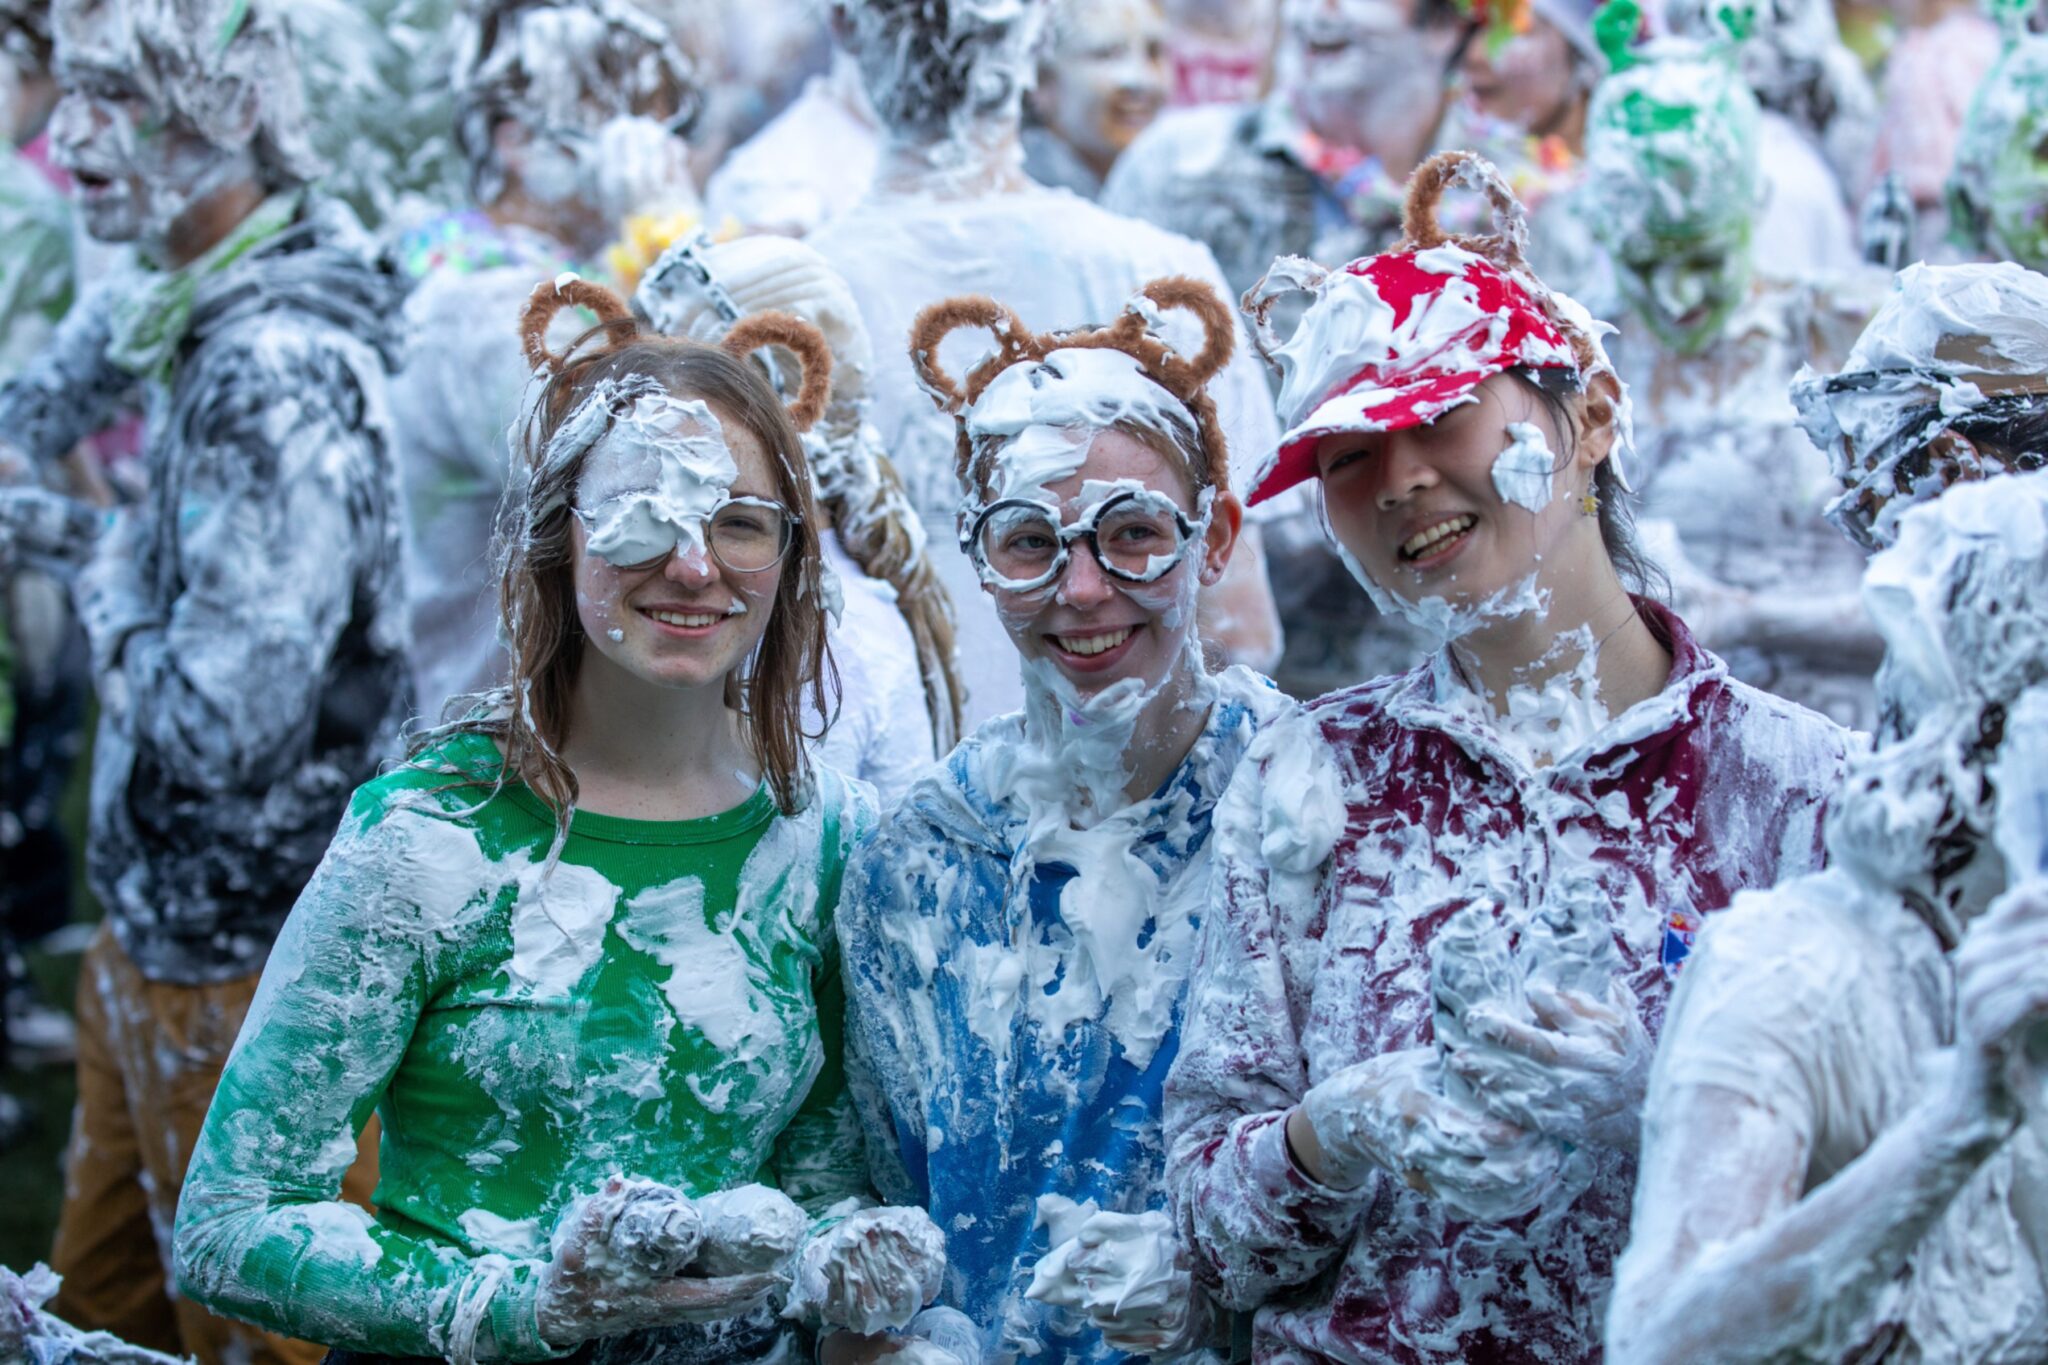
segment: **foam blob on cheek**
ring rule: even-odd
[[[1542,512],[1554,498],[1554,473],[1557,461],[1541,429],[1532,423],[1514,421],[1506,427],[1511,442],[1495,459],[1491,471],[1493,485],[1504,502],[1518,505],[1536,513]]]
[[[711,512],[727,497],[739,473],[718,421],[703,401],[678,399],[664,392],[640,395],[600,444],[585,475],[587,552],[618,566],[640,565],[672,550],[708,560],[706,529]]]

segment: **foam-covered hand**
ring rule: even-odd
[[[864,1335],[904,1326],[937,1295],[946,1263],[944,1236],[922,1209],[901,1207],[862,1209],[808,1240],[797,1255],[792,1288],[784,1315],[813,1326],[839,1327]]]
[[[1173,1355],[1190,1349],[1206,1337],[1211,1321],[1208,1300],[1196,1288],[1169,1215],[1158,1211],[1130,1214],[1096,1211],[1092,1204],[1079,1205],[1058,1196],[1040,1196],[1038,1218],[1050,1228],[1051,1248],[1037,1263],[1026,1296],[1083,1313],[1111,1347],[1133,1355]]]
[[[2021,1107],[2048,1104],[2043,1080],[2048,1080],[2048,878],[2033,878],[2003,893],[1969,928],[1955,958],[1959,1042],[1963,1045],[1963,1071],[1989,1118],[2003,1123],[2016,1119]]]
[[[1545,1134],[1574,1144],[1633,1150],[1638,1146],[1641,1114],[1654,1049],[1626,987],[1617,981],[1607,1000],[1569,989],[1549,990],[1531,981],[1524,992],[1535,1022],[1517,1018],[1495,1005],[1483,1003],[1469,1007],[1462,1019],[1466,1042],[1445,1052],[1444,1067],[1461,1080],[1488,1113],[1527,1131]]]
[[[759,1184],[751,1184],[697,1198],[694,1205],[702,1220],[703,1240],[690,1271],[700,1276],[716,1277],[782,1269],[801,1245],[810,1221],[805,1212],[782,1192]]]
[[[686,1195],[656,1182],[613,1177],[597,1192],[576,1201],[564,1212],[551,1241],[551,1252],[535,1304],[540,1335],[553,1347],[566,1349],[591,1338],[677,1323],[713,1321],[742,1315],[762,1305],[783,1280],[769,1272],[709,1278],[683,1276],[704,1240],[702,1218]]]
[[[1310,1173],[1338,1188],[1357,1188],[1375,1171],[1386,1171],[1446,1205],[1455,1216],[1476,1221],[1499,1221],[1534,1209],[1557,1175],[1562,1153],[1556,1141],[1467,1106],[1442,1093],[1440,1065],[1434,1048],[1422,1047],[1383,1054],[1340,1071],[1309,1090],[1298,1107],[1320,1147],[1322,1170]]]
[[[28,563],[60,568],[74,568],[88,561],[108,520],[104,511],[90,504],[32,485],[0,487],[0,565]]]

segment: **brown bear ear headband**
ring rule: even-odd
[[[573,361],[591,358],[638,339],[669,340],[656,333],[643,330],[624,301],[610,289],[569,274],[537,285],[524,308],[520,330],[526,357],[535,371],[559,376]],[[787,404],[787,412],[798,433],[807,431],[823,413],[830,391],[832,359],[829,345],[818,328],[786,313],[755,313],[737,322],[717,346],[735,358],[744,358],[768,346],[782,347],[796,357],[802,370],[797,396]],[[613,338],[606,347],[577,357],[550,352],[546,340],[547,330],[561,309],[574,306],[590,310]],[[697,344],[676,340],[675,345]]]
[[[985,296],[955,296],[922,309],[911,328],[910,347],[913,368],[921,385],[941,410],[958,416],[971,406],[999,373],[1020,362],[1042,360],[1054,350],[1092,348],[1119,349],[1137,360],[1143,373],[1193,410],[1208,381],[1231,359],[1236,335],[1229,309],[1208,284],[1184,275],[1150,281],[1140,293],[1153,307],[1145,309],[1134,300],[1110,326],[1066,332],[1033,333],[1008,308]],[[937,351],[947,336],[960,327],[984,328],[996,339],[997,351],[970,371],[963,387],[940,366]],[[1204,329],[1204,345],[1193,357],[1183,357],[1158,337],[1153,329],[1163,309],[1192,312]]]

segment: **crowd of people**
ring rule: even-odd
[[[0,1360],[46,1364],[923,1362],[2031,1362],[2048,1358],[2048,249],[2048,20],[2027,0],[1738,0],[144,0],[0,0],[0,835],[1,1045],[76,1060],[77,1094],[49,1263],[0,1269]],[[75,898],[95,909],[72,1011],[35,996],[21,951],[69,923]],[[0,1093],[0,1150],[42,1116]]]

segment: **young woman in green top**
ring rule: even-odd
[[[864,1331],[905,1320],[935,1293],[944,1258],[938,1230],[917,1210],[823,1211],[867,1186],[840,1060],[841,989],[832,922],[843,862],[875,821],[869,798],[804,758],[801,693],[829,715],[817,522],[797,434],[822,408],[831,363],[822,337],[783,315],[748,319],[717,349],[640,333],[614,294],[567,276],[537,289],[523,321],[529,356],[546,375],[507,506],[502,596],[514,683],[356,794],[338,836],[282,932],[194,1153],[177,1220],[174,1249],[183,1290],[215,1310],[339,1348],[337,1356],[674,1361],[778,1359],[791,1348],[778,1316]],[[356,1133],[374,1108],[384,1121],[375,1219],[337,1199]],[[772,343],[798,356],[804,380],[788,410],[747,355]],[[603,320],[564,357],[546,350],[547,323],[571,303]]]

